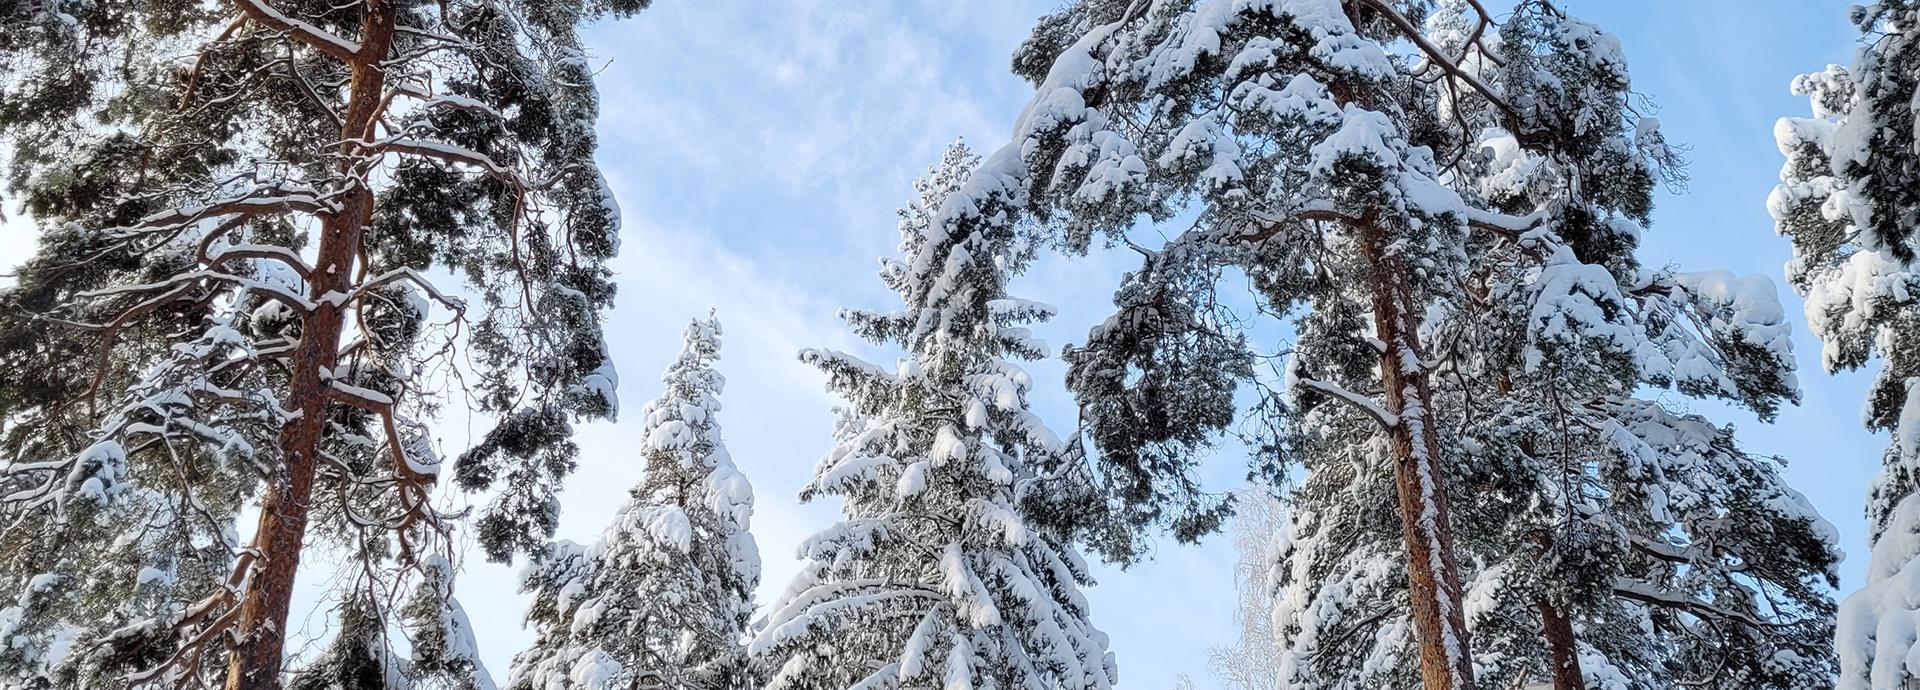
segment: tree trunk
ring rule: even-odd
[[[1402,259],[1386,255],[1390,241],[1373,210],[1350,228],[1357,234],[1362,257],[1370,268],[1369,287],[1377,338],[1382,344],[1380,374],[1388,410],[1398,420],[1389,431],[1398,507],[1405,546],[1411,616],[1420,658],[1420,674],[1423,690],[1465,690],[1473,685],[1470,645],[1462,605],[1463,593],[1447,509],[1446,473],[1441,465],[1437,428],[1430,406],[1432,395],[1418,332],[1423,310],[1413,301],[1408,280],[1412,272]],[[1337,82],[1328,87],[1337,104],[1373,108],[1371,97]],[[1362,3],[1346,2],[1342,9],[1356,28],[1368,24],[1360,14]]]
[[[1461,690],[1472,685],[1469,642],[1462,609],[1462,589],[1452,539],[1446,496],[1446,474],[1439,460],[1440,451],[1430,402],[1432,397],[1417,333],[1420,312],[1413,303],[1407,283],[1408,269],[1404,262],[1385,253],[1387,241],[1377,223],[1368,220],[1357,227],[1363,256],[1371,266],[1370,286],[1377,339],[1386,345],[1379,364],[1387,406],[1398,421],[1390,431],[1399,510],[1406,549],[1411,608],[1420,655],[1421,677],[1425,690]]]
[[[1553,678],[1553,690],[1585,690],[1583,674],[1579,662],[1574,634],[1571,623],[1547,598],[1541,597],[1535,603],[1541,615],[1544,629],[1544,636],[1549,649]]]
[[[374,208],[374,194],[362,183],[348,183],[338,214],[324,219],[313,274],[309,277],[308,298],[317,306],[305,315],[299,343],[290,361],[289,406],[298,415],[282,429],[279,441],[283,462],[282,472],[268,480],[253,545],[259,556],[239,600],[238,641],[229,658],[226,690],[278,690],[284,652],[286,626],[307,524],[315,470],[332,390],[331,373],[336,367],[347,305],[326,296],[350,294],[363,235]],[[364,140],[373,134],[385,90],[385,75],[380,64],[390,48],[395,16],[389,1],[368,0],[359,51],[349,63],[352,79],[341,131],[342,141]],[[348,155],[335,182],[365,174],[372,165]]]

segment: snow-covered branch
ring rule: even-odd
[[[1390,412],[1369,396],[1363,395],[1327,381],[1302,376],[1297,379],[1298,384],[1319,391],[1354,407],[1367,414],[1387,428],[1392,428],[1399,423],[1398,416]]]
[[[269,28],[286,34],[303,44],[329,56],[345,62],[354,60],[361,49],[360,44],[348,40],[307,22],[287,16],[263,0],[238,0],[238,4],[249,18]]]
[[[410,267],[404,267],[389,270],[365,281],[343,300],[343,303],[350,304],[362,299],[366,294],[380,287],[397,282],[409,282],[417,286],[433,299],[452,311],[463,312],[466,308],[465,300],[444,294],[441,290],[417,270]]]
[[[1430,41],[1422,30],[1396,8],[1384,0],[1344,0],[1350,4],[1365,5],[1381,14],[1435,66],[1439,68],[1451,78],[1465,84],[1483,98],[1504,112],[1517,124],[1521,116],[1520,112],[1501,95],[1462,67],[1455,59]],[[1476,8],[1483,19],[1487,18],[1484,9],[1479,9],[1476,3]]]
[[[282,286],[247,277],[209,269],[203,269],[180,273],[165,280],[149,283],[117,286],[79,293],[79,297],[88,299],[125,294],[135,294],[209,281],[223,282],[260,293],[268,297],[282,302],[302,313],[312,311],[316,306],[305,297]]]
[[[302,278],[310,278],[313,270],[298,253],[286,248],[273,245],[255,244],[237,244],[213,250],[202,255],[203,261],[211,267],[234,259],[256,259],[276,261],[297,273]]]
[[[1757,628],[1779,627],[1792,624],[1763,621],[1749,614],[1720,607],[1708,602],[1650,583],[1629,578],[1620,578],[1615,581],[1614,592],[1616,596],[1644,603],[1678,609],[1707,618],[1733,621]]]
[[[277,186],[261,187],[242,195],[219,200],[203,205],[177,207],[147,216],[129,226],[102,229],[100,233],[112,237],[127,237],[142,234],[152,230],[185,227],[204,220],[230,215],[255,216],[271,213],[300,212],[323,217],[333,214],[337,209],[328,203],[327,197],[310,189],[290,190]]]
[[[538,189],[541,185],[533,184],[521,177],[519,173],[494,161],[484,154],[451,144],[410,138],[393,138],[370,142],[360,142],[372,153],[394,153],[416,155],[452,163],[469,165],[480,168],[495,178],[524,190]]]

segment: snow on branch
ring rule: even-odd
[[[307,22],[289,17],[262,0],[239,0],[238,4],[249,18],[273,30],[285,33],[299,42],[327,55],[343,61],[353,61],[360,50],[360,45]]]
[[[1547,219],[1546,209],[1540,209],[1523,216],[1514,216],[1481,209],[1468,205],[1465,212],[1469,227],[1515,236],[1525,233],[1541,226]]]
[[[1414,22],[1385,0],[1359,0],[1364,4],[1379,12],[1435,66],[1442,70],[1448,77],[1463,83],[1517,123],[1521,120],[1520,111],[1500,95],[1461,66],[1460,62],[1432,43]],[[1482,20],[1490,20],[1486,12],[1476,2],[1474,5]]]
[[[1770,628],[1791,624],[1763,621],[1746,613],[1727,609],[1702,600],[1642,581],[1629,578],[1620,578],[1615,581],[1614,592],[1616,596],[1658,606],[1679,609],[1707,618],[1736,621],[1755,628]]]
[[[259,259],[276,261],[288,267],[303,278],[311,278],[313,270],[296,252],[281,246],[258,244],[237,244],[204,253],[202,257],[207,264],[215,265],[236,259]]]
[[[80,293],[78,297],[87,299],[133,293],[141,293],[173,287],[188,285],[204,280],[213,280],[231,283],[243,288],[259,292],[270,298],[278,300],[303,312],[311,312],[316,306],[305,297],[280,286],[259,280],[213,270],[196,270],[179,274],[165,280],[156,282],[112,287]]]
[[[451,144],[408,138],[396,138],[370,142],[359,142],[375,153],[395,153],[416,155],[454,163],[470,165],[483,169],[490,175],[526,190],[539,188],[546,185],[530,184],[515,171],[494,161],[484,154]]]
[[[1297,383],[1326,394],[1351,405],[1370,415],[1387,428],[1393,428],[1399,424],[1398,416],[1388,411],[1370,397],[1357,393],[1336,384],[1303,376],[1298,378]]]
[[[1255,242],[1269,238],[1290,223],[1320,221],[1354,224],[1363,223],[1367,219],[1339,210],[1329,199],[1316,199],[1301,204],[1287,212],[1277,213],[1254,210],[1247,214],[1263,226],[1254,231],[1228,237],[1233,240]],[[1464,209],[1464,221],[1468,227],[1516,238],[1545,224],[1548,219],[1548,209],[1541,209],[1519,216],[1495,212],[1465,204]]]
[[[396,24],[393,30],[397,33],[403,33],[465,49],[475,49],[479,48],[474,43],[468,40],[418,27],[402,24]]]
[[[292,191],[275,185],[257,188],[245,194],[216,201],[204,205],[179,207],[150,215],[129,226],[102,229],[102,234],[111,237],[129,237],[157,229],[170,229],[182,227],[213,218],[232,215],[253,216],[270,213],[301,212],[321,216],[331,215],[336,209],[326,202],[325,197],[310,190]]]
[[[416,269],[409,267],[402,267],[387,271],[366,281],[347,296],[343,303],[351,303],[362,298],[370,291],[391,283],[404,281],[414,283],[435,300],[454,312],[464,312],[467,303],[459,298],[446,295]]]

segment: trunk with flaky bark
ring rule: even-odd
[[[1374,211],[1354,226],[1363,258],[1371,269],[1368,281],[1377,340],[1382,344],[1380,374],[1387,408],[1396,421],[1389,431],[1398,508],[1405,545],[1411,618],[1419,651],[1420,677],[1424,690],[1463,690],[1473,686],[1470,645],[1462,605],[1463,594],[1447,506],[1446,473],[1440,463],[1440,449],[1430,404],[1433,400],[1418,332],[1422,311],[1414,302],[1409,283],[1410,269],[1400,258],[1387,255],[1390,242]],[[1337,103],[1373,107],[1369,98],[1336,83],[1330,89]],[[1354,3],[1343,7],[1356,27],[1364,24]]]
[[[1463,594],[1447,505],[1446,473],[1442,467],[1430,385],[1418,332],[1424,310],[1415,304],[1410,285],[1411,269],[1401,258],[1387,254],[1392,241],[1374,211],[1353,226],[1364,261],[1371,267],[1368,281],[1377,341],[1383,344],[1379,371],[1387,408],[1396,421],[1389,431],[1398,508],[1405,545],[1411,618],[1419,651],[1420,677],[1424,690],[1464,690],[1473,686],[1470,645],[1462,604]],[[1366,95],[1335,83],[1330,88],[1335,100],[1343,106],[1376,107]],[[1354,26],[1366,25],[1356,2],[1343,6]]]
[[[279,434],[283,471],[268,482],[253,543],[258,556],[239,599],[238,641],[229,659],[226,690],[277,690],[284,657],[286,624],[306,531],[316,463],[332,391],[331,372],[336,366],[345,316],[343,303],[326,296],[349,294],[364,233],[374,207],[374,195],[365,185],[355,185],[341,198],[340,213],[324,220],[307,297],[316,305],[303,322],[301,340],[292,358],[287,407],[298,414]],[[342,141],[366,140],[372,134],[385,89],[384,60],[392,39],[395,16],[390,2],[368,1],[358,52],[348,61],[352,76],[341,136]],[[339,171],[342,178],[363,173],[350,155]]]
[[[1553,677],[1553,690],[1585,690],[1583,674],[1580,667],[1573,628],[1570,620],[1565,617],[1551,601],[1543,597],[1536,601],[1536,607],[1541,614],[1546,642],[1548,646]]]
[[[1440,463],[1440,452],[1431,405],[1432,396],[1417,334],[1421,312],[1413,302],[1407,279],[1410,270],[1401,259],[1387,255],[1385,233],[1370,220],[1360,226],[1361,248],[1372,270],[1369,280],[1377,339],[1385,345],[1379,365],[1387,406],[1397,421],[1390,430],[1397,497],[1407,555],[1407,568],[1412,617],[1420,654],[1420,673],[1425,690],[1459,690],[1473,685],[1468,639],[1461,602],[1462,588],[1454,550],[1446,499],[1446,473]]]

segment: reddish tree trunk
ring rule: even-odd
[[[1553,690],[1585,690],[1584,679],[1577,654],[1576,643],[1571,621],[1562,615],[1550,601],[1543,597],[1536,600],[1536,607],[1541,614],[1545,639],[1549,649],[1553,678]]]
[[[1408,268],[1399,258],[1386,256],[1386,239],[1376,223],[1368,221],[1358,227],[1363,255],[1371,266],[1370,286],[1377,339],[1385,344],[1380,366],[1387,407],[1397,420],[1390,432],[1398,503],[1407,555],[1407,568],[1412,617],[1420,654],[1420,673],[1425,690],[1459,690],[1472,686],[1469,642],[1462,609],[1462,589],[1453,545],[1446,496],[1446,474],[1439,461],[1440,451],[1431,406],[1432,396],[1417,334],[1420,314],[1407,286]]]
[[[1370,268],[1369,287],[1377,339],[1384,345],[1379,369],[1387,407],[1397,421],[1389,431],[1398,507],[1405,546],[1411,616],[1419,653],[1420,674],[1423,690],[1464,690],[1473,686],[1470,645],[1462,605],[1463,593],[1451,530],[1446,487],[1447,474],[1441,464],[1431,390],[1417,331],[1424,310],[1414,302],[1409,283],[1412,272],[1401,258],[1388,256],[1386,248],[1391,241],[1372,212],[1351,227],[1358,237],[1361,253]],[[1367,95],[1336,81],[1329,89],[1337,103],[1373,107]],[[1359,2],[1342,4],[1353,26],[1366,26]]]
[[[300,342],[290,361],[289,407],[299,415],[281,430],[279,443],[283,461],[282,472],[267,483],[253,545],[259,556],[239,600],[238,641],[229,658],[226,690],[277,690],[284,656],[286,626],[307,524],[315,469],[332,389],[329,374],[336,366],[347,305],[326,296],[350,294],[362,237],[374,207],[374,194],[362,183],[341,197],[341,212],[323,220],[315,269],[309,280],[308,297],[317,307],[304,316]],[[381,64],[390,47],[394,24],[394,10],[386,0],[369,0],[362,24],[360,50],[349,62],[352,78],[340,139],[347,141],[366,139],[372,134],[385,91],[385,76]],[[339,168],[343,177],[365,172],[350,156]]]

